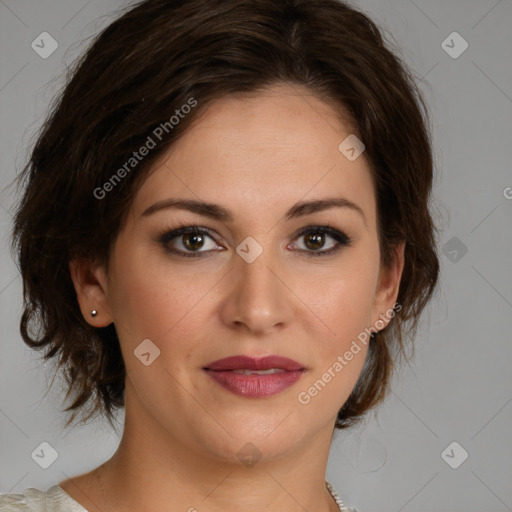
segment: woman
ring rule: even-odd
[[[116,408],[126,408],[122,440],[115,454],[98,468],[56,484],[46,491],[34,489],[1,497],[0,510],[46,510],[50,510],[327,511],[349,510],[324,478],[333,431],[351,426],[385,397],[394,360],[403,351],[405,334],[412,339],[422,311],[436,288],[439,269],[434,224],[428,208],[433,176],[432,153],[425,106],[410,72],[384,42],[381,32],[367,16],[337,0],[143,0],[102,32],[78,65],[40,135],[24,173],[26,188],[15,218],[14,237],[26,295],[20,330],[25,343],[59,362],[73,395],[68,426],[81,411],[83,421],[100,412],[111,422]]]

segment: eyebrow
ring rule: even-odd
[[[148,207],[142,214],[143,217],[148,216],[165,209],[173,208],[190,211],[194,213],[220,221],[228,222],[232,222],[234,218],[230,210],[218,204],[187,199],[179,199],[169,198],[158,202]],[[364,212],[360,206],[346,198],[342,197],[334,197],[315,200],[298,202],[289,209],[285,215],[286,220],[290,220],[295,218],[337,207],[350,209],[357,212],[361,215],[365,225],[367,224]]]

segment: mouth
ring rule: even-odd
[[[303,365],[291,359],[276,355],[260,358],[245,356],[233,356],[215,361],[202,368],[208,375],[225,389],[237,395],[246,397],[261,398],[275,395],[290,387],[298,381],[306,370]]]
[[[261,371],[272,370],[295,371],[305,370],[305,368],[301,363],[286,357],[275,355],[271,355],[263,357],[255,357],[243,355],[237,355],[224,358],[209,363],[204,369],[216,371],[239,370],[246,370]]]

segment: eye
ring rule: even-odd
[[[353,241],[344,233],[336,229],[329,226],[308,226],[299,233],[298,239],[304,237],[304,243],[301,248],[297,241],[292,244],[293,248],[299,248],[300,251],[304,251],[306,256],[324,256],[331,255],[338,251],[343,246],[349,246]],[[334,241],[327,250],[318,250],[325,247],[326,239],[330,238]]]
[[[166,232],[159,237],[159,241],[167,251],[187,257],[200,257],[203,253],[218,249],[219,247],[215,242],[208,228],[199,227],[198,225],[183,225],[176,229]],[[210,245],[207,244],[210,240]]]
[[[164,246],[165,250],[171,253],[186,257],[200,257],[209,252],[216,250],[223,250],[225,249],[216,244],[210,229],[193,224],[194,225],[181,225],[177,228],[167,231],[161,235],[158,240]],[[304,236],[304,244],[294,242],[290,245],[292,249],[298,250],[308,256],[326,256],[331,255],[338,251],[342,246],[348,246],[353,242],[346,234],[336,229],[329,226],[308,226],[301,231],[295,240],[300,239]],[[329,238],[333,241],[327,250],[320,250],[325,246],[326,242]]]

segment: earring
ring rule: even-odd
[[[94,317],[96,317],[98,313],[97,310],[92,310],[91,312],[91,316]]]

